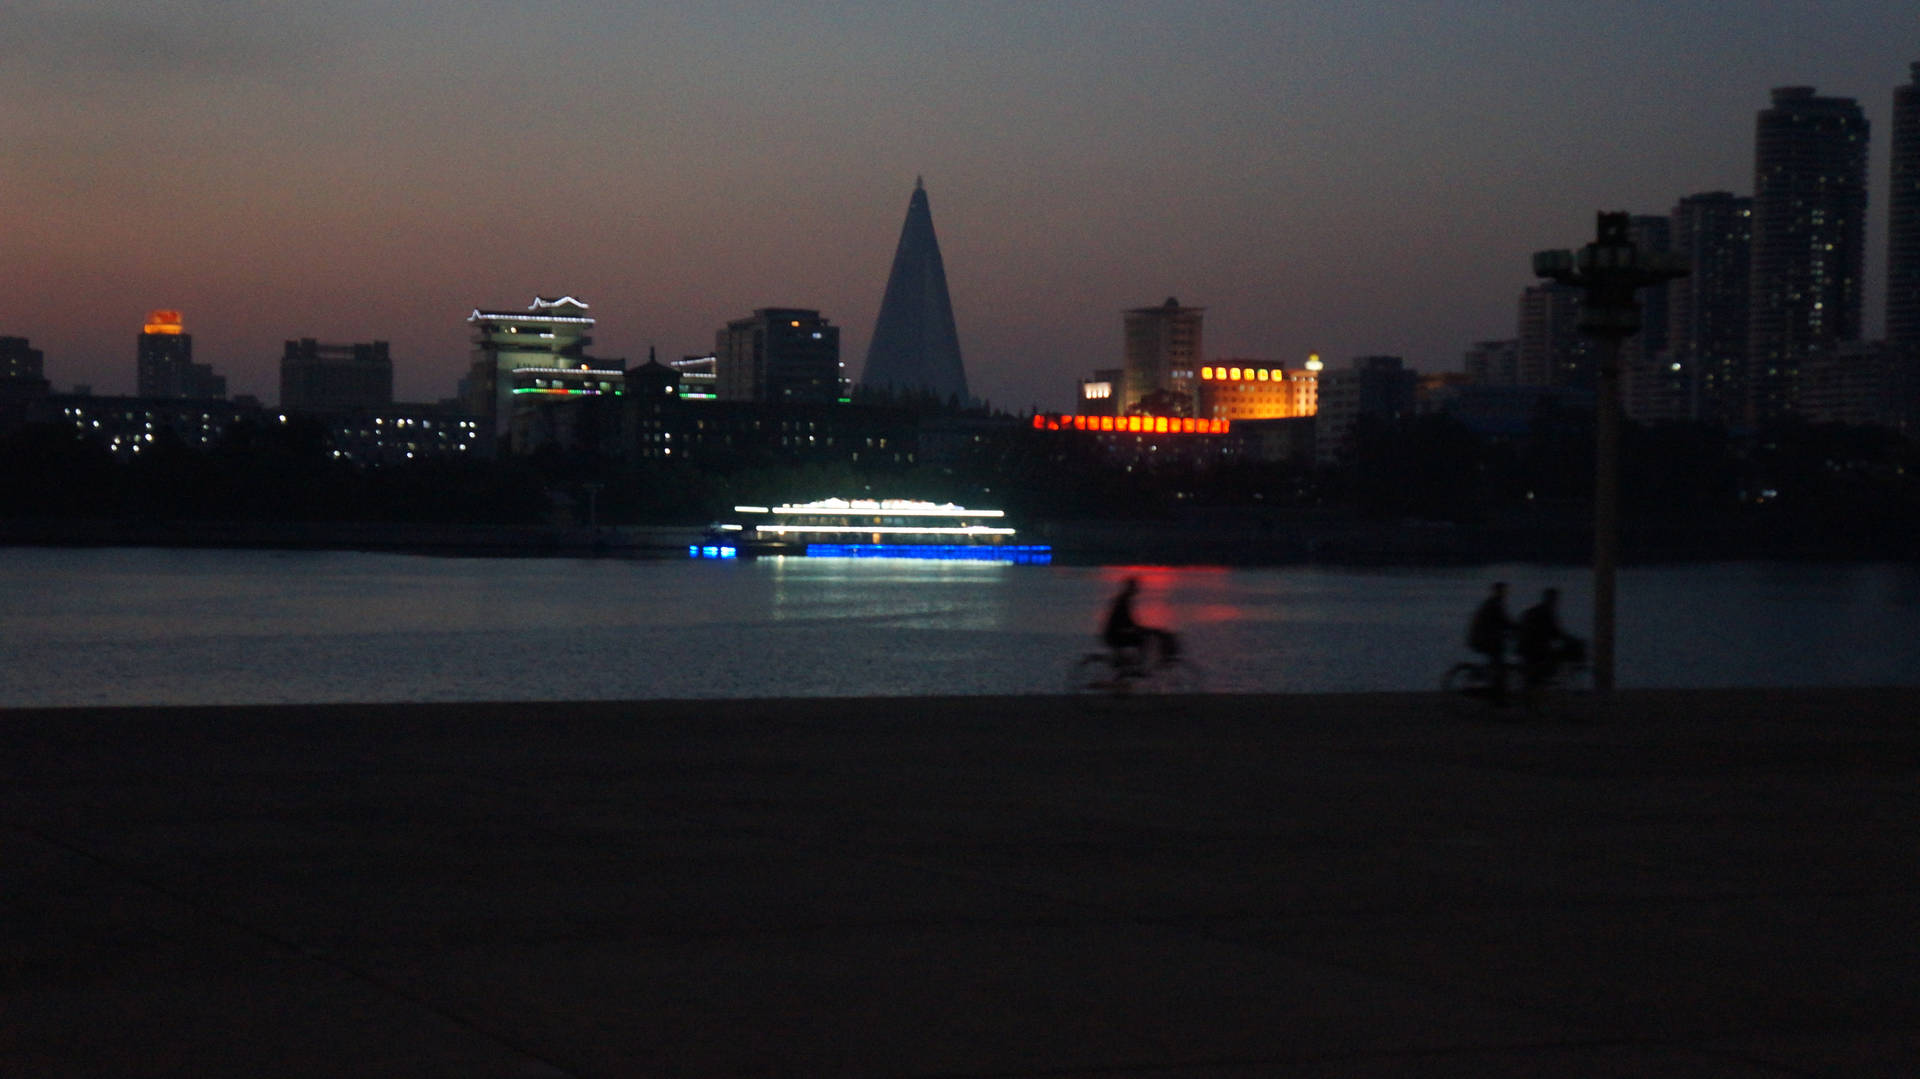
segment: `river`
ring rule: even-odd
[[[1127,575],[1142,578],[1141,621],[1175,627],[1206,672],[1206,688],[1226,692],[1311,692],[1427,689],[1462,651],[1463,624],[1492,579],[1509,580],[1515,615],[1545,586],[1562,589],[1564,624],[1584,637],[1590,618],[1588,574],[1582,568],[1523,565],[1393,569],[1020,566],[955,562],[780,559],[746,562],[434,557],[352,552],[0,548],[0,707],[34,706],[1016,694],[1059,691],[1067,662],[1090,646],[1105,603]],[[1620,572],[1618,677],[1621,687],[1920,685],[1920,565],[1724,563],[1628,568]]]

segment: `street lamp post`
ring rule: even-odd
[[[1622,341],[1641,329],[1637,290],[1687,274],[1685,259],[1669,252],[1641,251],[1631,238],[1627,213],[1598,213],[1596,240],[1577,251],[1538,251],[1533,257],[1534,274],[1585,290],[1579,330],[1599,343],[1596,388],[1596,454],[1594,502],[1593,673],[1596,692],[1609,696],[1614,688],[1615,660],[1615,581],[1619,541],[1620,354]]]

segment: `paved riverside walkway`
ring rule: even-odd
[[[1447,1076],[1910,1076],[1920,1073],[1920,690],[1627,692],[1608,715],[1532,724],[1450,715],[1431,694],[1083,700],[1055,698],[0,711],[0,1076],[952,1076],[956,1077]]]

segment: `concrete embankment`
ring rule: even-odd
[[[1573,723],[1452,714],[1430,695],[1098,699],[974,698],[6,711],[0,719],[0,1075],[549,1076],[683,1075],[1308,1076],[1911,1076],[1920,1065],[1920,689],[1628,693]]]

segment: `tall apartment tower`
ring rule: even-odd
[[[1668,352],[1691,387],[1693,417],[1709,423],[1730,427],[1744,422],[1747,396],[1745,373],[1748,345],[1753,199],[1719,191],[1682,197],[1670,213],[1673,250],[1689,261],[1690,273],[1668,283]]]
[[[280,367],[280,403],[284,409],[314,412],[326,412],[381,408],[392,404],[393,367],[387,342],[344,344],[323,344],[311,338],[286,341]]]
[[[897,246],[860,381],[864,388],[887,391],[904,396],[927,396],[966,404],[968,391],[942,259],[923,182],[917,178]]]
[[[755,310],[752,316],[730,321],[716,336],[716,374],[718,397],[723,400],[781,403],[819,403],[839,400],[844,388],[839,355],[839,330],[812,309],[763,308]]]
[[[1592,340],[1578,331],[1583,293],[1577,287],[1551,283],[1525,287],[1518,303],[1518,328],[1515,367],[1519,386],[1570,386],[1590,388],[1594,385],[1594,348]]]
[[[1771,106],[1757,114],[1747,381],[1747,416],[1756,423],[1796,411],[1799,373],[1808,362],[1831,354],[1840,343],[1859,339],[1867,195],[1868,123],[1855,99],[1818,97],[1812,87],[1775,88]]]
[[[1911,82],[1895,89],[1893,98],[1889,208],[1888,286],[1886,310],[1886,336],[1888,344],[1910,364],[1920,363],[1920,61],[1911,64]]]
[[[1662,282],[1639,289],[1635,297],[1640,309],[1641,329],[1622,342],[1620,359],[1627,416],[1643,421],[1687,419],[1691,417],[1692,395],[1687,371],[1671,357],[1669,326],[1671,302],[1671,281]],[[1639,251],[1665,253],[1672,251],[1672,222],[1668,215],[1634,215],[1629,219],[1628,236]]]
[[[226,396],[226,379],[214,373],[209,365],[194,363],[192,359],[192,336],[185,332],[181,313],[176,310],[156,310],[150,312],[137,343],[136,391],[138,396],[165,399],[220,399]]]
[[[1123,415],[1137,410],[1159,415],[1194,415],[1197,373],[1202,361],[1202,324],[1204,308],[1183,306],[1171,297],[1163,305],[1124,311],[1124,357],[1119,412]]]

